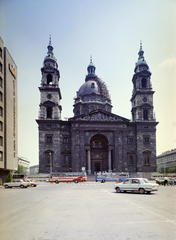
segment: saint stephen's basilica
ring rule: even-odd
[[[131,99],[131,108],[132,120],[127,119],[111,112],[112,105],[109,93],[105,84],[96,74],[94,65],[91,59],[87,69],[87,75],[84,82],[80,87],[74,100],[73,110],[74,116],[65,121],[61,120],[61,115],[62,107],[59,101],[62,99],[61,92],[59,85],[60,75],[56,58],[54,57],[52,44],[50,39],[48,47],[48,51],[43,63],[41,70],[42,77],[41,84],[39,88],[40,96],[39,115],[37,121],[39,132],[39,173],[49,173],[52,168],[52,172],[80,172],[83,168],[90,174],[98,171],[140,173],[156,172],[156,127],[157,123],[154,115],[153,96],[154,92],[152,88],[151,79],[151,74],[149,67],[144,58],[144,52],[141,45],[138,53],[139,57],[134,69],[134,74],[132,78],[132,85],[133,87]]]

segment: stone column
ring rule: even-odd
[[[108,172],[112,172],[111,165],[111,150],[109,150],[108,153]]]
[[[91,163],[90,154],[90,150],[88,150],[88,174],[91,174]]]

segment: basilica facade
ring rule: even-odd
[[[77,92],[74,102],[73,110],[74,116],[65,121],[61,120],[61,114],[62,108],[60,104],[61,96],[61,92],[59,85],[60,73],[58,69],[58,65],[53,53],[53,48],[50,39],[47,55],[44,59],[43,66],[41,70],[42,77],[41,84],[39,88],[40,94],[39,116],[36,121],[38,125],[39,133],[39,173],[60,172],[79,172],[85,169],[89,174],[100,171],[117,172],[142,173],[156,172],[156,126],[158,123],[155,118],[153,108],[153,92],[151,81],[151,74],[149,67],[144,58],[144,52],[141,45],[140,47],[138,60],[135,66],[134,73],[132,80],[133,90],[131,98],[131,107],[132,120],[127,119],[111,112],[112,105],[108,89],[105,84],[95,73],[96,69],[91,59],[87,69],[87,75],[84,82]]]

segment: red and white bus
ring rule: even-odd
[[[70,172],[66,173],[51,173],[50,175],[49,182],[54,182],[58,184],[60,182],[75,182],[75,183],[87,181],[87,177],[86,172]]]

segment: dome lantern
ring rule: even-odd
[[[95,70],[96,68],[92,62],[92,56],[90,56],[90,63],[88,67],[87,66],[88,75],[91,74],[95,74]]]

